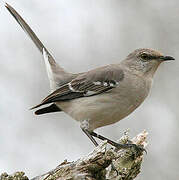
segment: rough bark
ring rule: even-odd
[[[139,151],[133,147],[125,149],[117,149],[109,146],[106,141],[104,141],[90,153],[84,157],[81,158],[73,162],[69,162],[66,160],[54,169],[43,175],[37,176],[31,180],[133,180],[140,173],[141,169],[141,164],[146,151]],[[131,140],[129,141],[129,137],[127,133],[120,139],[120,143],[126,144],[130,141],[134,144],[142,146],[145,148],[147,144],[146,141],[147,133],[148,132],[144,131],[139,134]],[[0,180],[26,180],[28,179],[23,172],[18,172],[10,176],[6,173],[4,173],[0,176]]]

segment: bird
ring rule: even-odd
[[[64,112],[80,123],[80,127],[84,133],[88,136],[95,146],[99,146],[95,138],[105,140],[110,144],[118,148],[136,147],[136,145],[131,143],[123,144],[118,143],[95,132],[94,130],[98,128],[116,123],[130,114],[138,107],[139,107],[149,94],[152,84],[154,75],[160,64],[166,61],[174,60],[173,56],[164,56],[161,52],[148,48],[143,48],[137,49],[132,52],[123,60],[115,64],[111,64],[93,69],[86,72],[78,73],[75,74],[68,72],[58,64],[50,53],[30,27],[13,7],[6,3],[5,6],[10,13],[15,19],[25,32],[26,32],[42,54],[45,62],[47,73],[50,83],[50,94],[41,101],[41,103],[31,108],[32,109],[40,108],[34,112],[38,115],[55,112]]]

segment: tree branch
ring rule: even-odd
[[[109,148],[106,141],[104,141],[90,153],[86,156],[79,159],[73,162],[69,162],[66,160],[54,169],[43,175],[34,178],[31,180],[106,180],[133,180],[140,172],[142,160],[143,160],[144,152],[135,150],[137,149],[132,147],[131,148],[123,149]],[[143,146],[145,148],[147,144],[146,141],[147,133],[148,132],[144,131],[139,134],[131,140],[129,140],[129,137],[127,133],[120,139],[120,143],[124,144],[130,141],[134,144]],[[28,178],[22,172],[18,172],[10,176],[4,173],[0,176],[0,180],[27,180]]]

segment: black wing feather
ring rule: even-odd
[[[46,114],[47,113],[58,112],[63,111],[61,109],[54,104],[51,104],[50,106],[40,109],[36,111],[35,112],[36,115]]]

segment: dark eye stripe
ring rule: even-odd
[[[158,59],[160,57],[158,56],[154,56],[147,54],[143,55],[142,53],[141,58],[150,59],[148,60],[153,59]],[[144,56],[146,57],[143,57]]]
[[[146,58],[150,59],[154,59],[154,56],[148,55],[148,57]]]
[[[157,59],[161,56],[150,56],[150,59]]]

